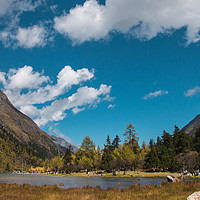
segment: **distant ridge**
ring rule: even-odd
[[[65,152],[67,148],[68,150],[69,146],[71,146],[71,150],[73,154],[74,153],[78,151],[78,148],[74,145],[69,142],[68,142],[62,138],[52,135],[50,135],[50,136],[53,141],[59,148]]]
[[[191,136],[193,136],[195,133],[196,129],[200,127],[200,114],[198,115],[185,126],[184,125],[183,129],[185,132],[186,133],[190,135]]]

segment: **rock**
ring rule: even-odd
[[[176,182],[176,179],[175,178],[171,176],[167,176],[168,183],[169,182]]]
[[[187,200],[199,200],[200,198],[200,191],[198,192],[196,192],[187,197]]]
[[[178,177],[168,176],[167,177],[168,182],[180,182],[181,181]]]

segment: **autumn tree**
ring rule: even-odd
[[[133,169],[131,168],[135,169],[137,166],[137,161],[138,161],[136,156],[131,147],[128,145],[124,143],[123,145],[118,145],[120,146],[116,149],[115,149],[113,153],[116,165],[119,168],[117,169],[122,169],[124,172],[124,176],[125,174],[128,169]]]
[[[53,158],[52,158],[49,164],[49,166],[51,170],[56,172],[61,171],[63,167],[63,163],[61,158],[59,157],[61,156],[57,156]]]
[[[86,136],[83,140],[79,149],[75,154],[75,159],[77,166],[78,164],[79,169],[86,169],[88,171],[93,170],[91,169],[95,168],[94,164],[95,156],[95,145],[93,141],[91,140],[89,136]]]

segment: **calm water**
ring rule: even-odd
[[[116,178],[94,177],[70,177],[45,175],[29,174],[15,174],[4,173],[0,174],[0,183],[4,183],[13,184],[13,183],[20,184],[28,184],[41,186],[46,185],[57,185],[61,188],[64,188],[77,187],[81,188],[85,186],[90,186],[95,187],[99,185],[100,187],[105,189],[109,187],[116,187],[118,182],[120,182],[120,186],[117,187],[122,188],[127,188],[136,183],[140,183],[142,185],[148,184],[149,185],[153,183],[159,186],[162,182],[166,182],[168,180],[165,178],[141,178],[141,180],[138,180],[138,178]],[[65,186],[59,186],[62,182]]]

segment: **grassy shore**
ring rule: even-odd
[[[111,173],[105,173],[101,176],[100,174],[93,174],[91,171],[89,174],[83,173],[71,173],[71,175],[67,174],[63,175],[66,176],[84,177],[113,177],[111,178],[118,177],[122,178],[125,177],[167,177],[169,175],[176,177],[179,177],[180,175],[180,173],[161,172],[141,172],[127,171],[125,175],[122,174],[125,172],[121,171],[120,172],[116,172],[116,176],[112,176],[114,175]]]
[[[196,191],[200,191],[200,181],[191,181],[193,182],[182,183],[184,182],[178,183],[163,183],[159,188],[155,185],[147,186],[148,185],[143,186],[143,187],[137,184],[130,187],[131,188],[125,189],[111,188],[104,190],[99,187],[92,188],[92,187],[77,188],[61,189],[56,186],[41,186],[43,187],[37,186],[24,185],[8,184],[0,184],[0,200],[78,200],[113,200],[111,199],[118,200],[167,200],[184,200],[191,194]]]

